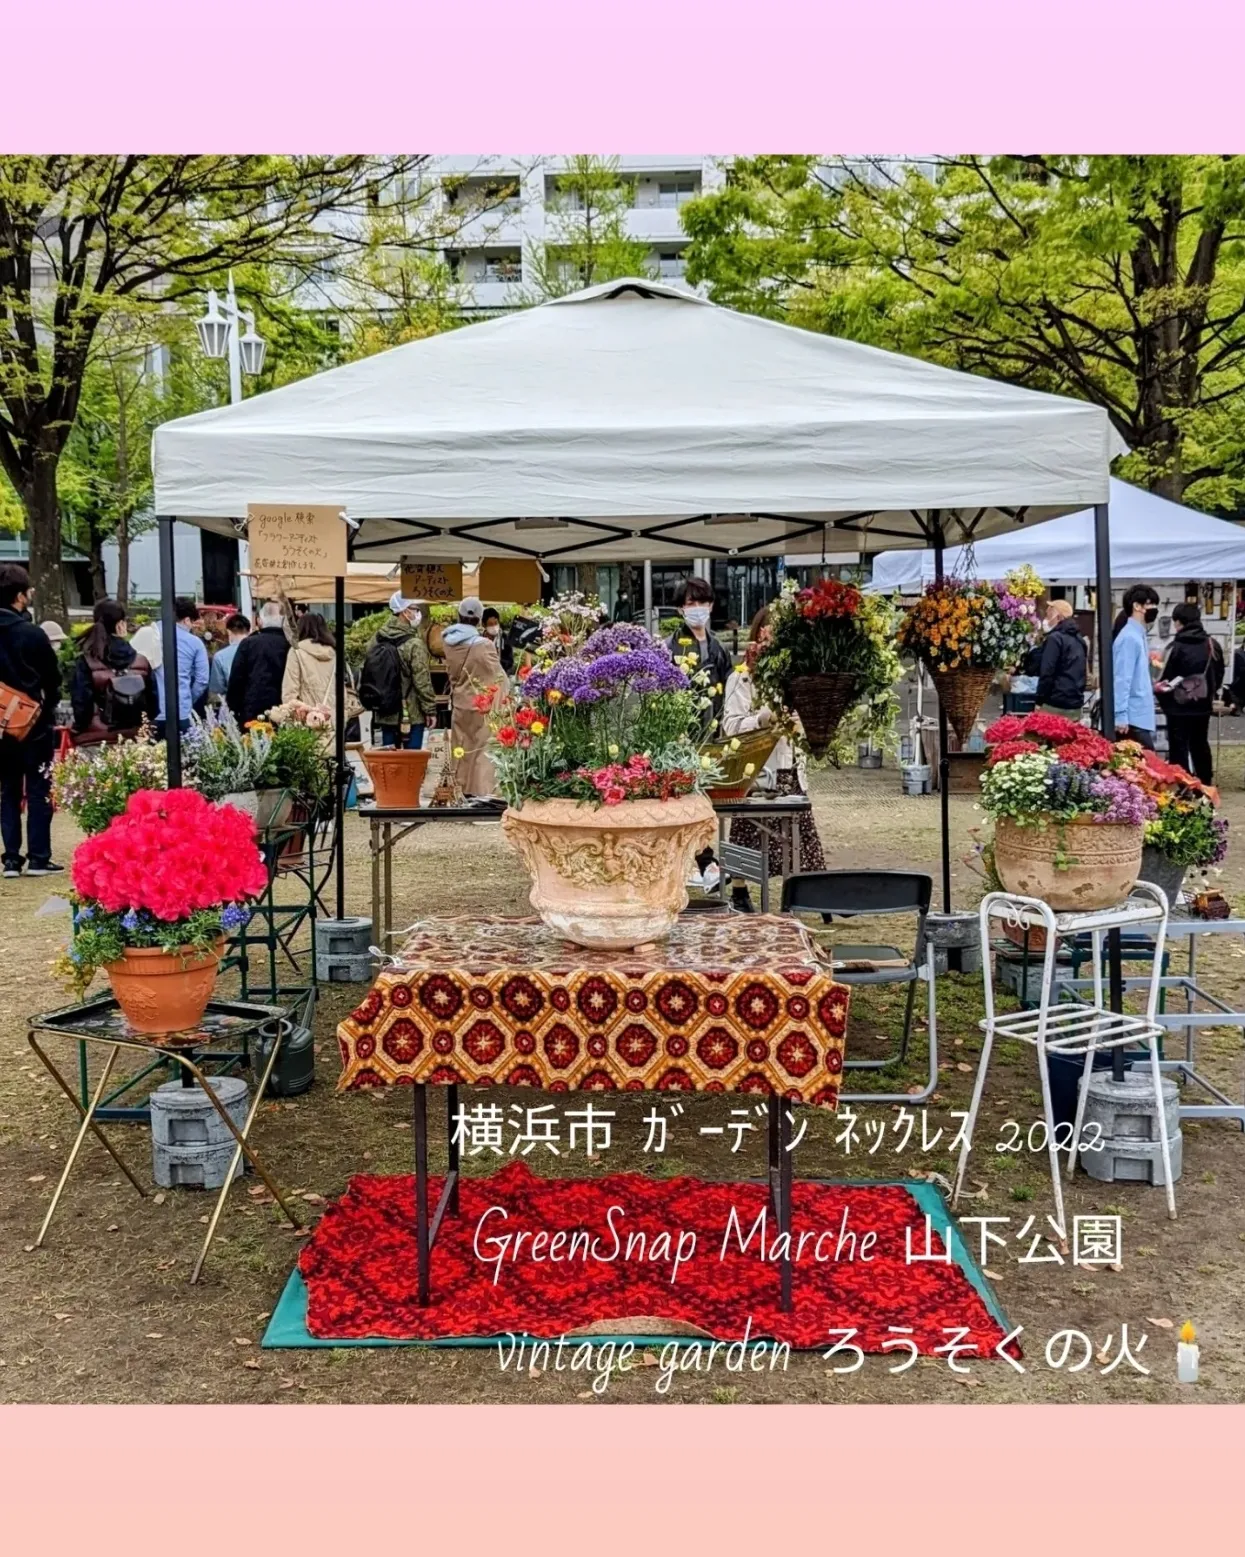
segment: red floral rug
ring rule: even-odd
[[[956,1328],[987,1357],[1007,1332],[959,1262],[906,1259],[906,1229],[915,1254],[926,1251],[926,1214],[910,1191],[897,1185],[833,1185],[796,1182],[793,1193],[793,1254],[806,1233],[793,1277],[794,1311],[784,1315],[779,1306],[779,1266],[768,1258],[777,1229],[762,1185],[624,1174],[588,1180],[542,1179],[517,1160],[490,1177],[460,1180],[461,1216],[444,1218],[431,1258],[431,1304],[417,1306],[413,1178],[357,1175],[321,1220],[298,1262],[308,1290],[307,1329],[318,1340],[425,1340],[521,1333],[548,1338],[604,1321],[655,1319],[684,1323],[723,1341],[762,1334],[804,1349],[831,1345],[831,1332],[855,1328],[854,1344],[873,1352],[905,1326],[923,1354],[947,1343]],[[947,1222],[939,1202],[932,1248],[944,1248],[937,1233]],[[442,1183],[432,1179],[432,1207]]]

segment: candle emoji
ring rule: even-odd
[[[1191,1323],[1187,1322],[1180,1328],[1177,1352],[1178,1383],[1197,1383],[1199,1362],[1199,1348],[1196,1343],[1196,1331]]]

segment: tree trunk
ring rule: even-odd
[[[118,521],[116,536],[118,567],[116,597],[121,603],[128,604],[130,588],[129,573],[129,514],[123,509]]]
[[[88,561],[93,603],[97,603],[107,597],[106,575],[103,554],[103,539],[101,531],[93,525],[88,525]]]
[[[39,450],[36,454],[30,481],[23,486],[21,494],[27,518],[29,541],[29,570],[35,593],[35,612],[39,620],[55,620],[68,629],[69,624],[62,556],[61,521],[56,486],[57,457]]]

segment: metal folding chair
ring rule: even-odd
[[[831,957],[835,979],[849,986],[907,984],[903,1032],[898,1051],[882,1059],[847,1059],[843,1068],[878,1071],[892,1068],[905,1062],[910,1042],[917,985],[923,979],[927,982],[929,1065],[927,1085],[920,1093],[840,1093],[842,1101],[919,1103],[930,1098],[937,1086],[937,1041],[935,983],[935,951],[926,934],[926,920],[932,897],[932,877],[923,873],[884,871],[821,871],[790,876],[783,883],[782,910],[794,914],[817,914],[823,922],[907,912],[916,915],[916,943],[911,958],[892,945],[835,943]]]

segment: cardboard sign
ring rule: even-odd
[[[250,569],[257,576],[293,580],[308,577],[344,577],[347,572],[347,530],[340,507],[323,505],[271,504],[250,504],[248,508],[247,538],[250,550]]]
[[[478,593],[482,600],[496,603],[507,602],[526,605],[540,601],[542,581],[539,566],[535,560],[486,558],[480,564]]]
[[[463,569],[460,563],[422,563],[403,558],[401,573],[401,591],[406,598],[436,603],[459,601],[463,598]]]

